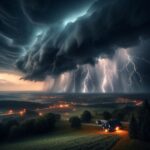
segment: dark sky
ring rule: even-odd
[[[26,80],[48,82],[48,90],[55,92],[132,92],[149,92],[150,86],[150,63],[149,59],[150,53],[150,7],[150,0],[0,0],[0,71],[10,72],[10,71],[22,73],[22,78]],[[66,88],[61,90],[65,84]]]

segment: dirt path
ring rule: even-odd
[[[119,136],[120,134],[121,139],[116,143],[112,149],[113,150],[150,150],[150,145],[149,143],[137,140],[131,140],[128,135],[128,132],[126,131],[120,131]]]
[[[112,149],[113,150],[122,150],[122,146],[124,146],[124,142],[125,144],[128,138],[128,132],[126,131],[119,131],[119,133],[118,133],[120,137],[120,140],[116,143]]]

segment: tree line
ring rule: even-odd
[[[129,125],[129,134],[130,138],[134,139],[138,139],[146,141],[150,141],[150,106],[147,100],[146,99],[143,103],[142,107],[140,107],[133,113],[132,114]]]
[[[21,122],[13,119],[14,120],[3,121],[5,122],[0,123],[0,140],[2,141],[9,140],[13,140],[22,138],[35,135],[47,133],[51,131],[53,131],[56,126],[56,121],[57,123],[58,119],[59,121],[61,116],[58,114],[48,113],[42,116],[38,117],[37,117],[33,119],[26,120]]]

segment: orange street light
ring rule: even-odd
[[[39,116],[43,116],[43,113],[39,112],[38,114]]]
[[[120,129],[118,126],[114,129],[117,131],[121,130]]]
[[[24,111],[20,111],[19,114],[21,116],[25,115],[24,114]]]

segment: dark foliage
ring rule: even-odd
[[[12,140],[10,141],[17,139],[18,139],[24,136],[23,133],[25,132],[22,132],[22,130],[21,126],[12,126],[9,133],[9,140]]]
[[[81,118],[82,122],[87,123],[91,122],[92,117],[91,112],[87,111],[84,111],[82,115],[81,114]]]
[[[143,123],[141,125],[141,129],[140,132],[141,130],[140,138],[145,141],[150,141],[150,113],[148,110],[147,113],[146,111],[143,119]]]
[[[138,126],[137,121],[134,116],[135,115],[132,115],[129,126],[129,134],[130,138],[136,139],[138,136]]]
[[[3,123],[3,130],[5,131],[4,134],[4,138],[8,137],[10,130],[12,126],[18,126],[19,124],[20,123],[16,120],[9,120]]]
[[[77,129],[81,127],[81,121],[79,117],[75,116],[74,116],[69,119],[70,125],[72,128],[76,128]]]
[[[23,122],[18,122],[15,120],[10,120],[6,122],[1,123],[0,126],[0,138],[2,142],[2,140],[6,140],[8,139],[12,141],[13,140],[26,137],[32,136],[34,135],[47,133],[51,131],[55,128],[56,122],[56,121],[60,120],[61,116],[55,114],[49,113],[43,116],[39,117],[38,117],[34,119],[26,120]]]
[[[111,113],[107,111],[104,111],[102,115],[103,115],[103,119],[108,120],[110,120],[112,117]]]
[[[5,133],[4,126],[1,122],[0,125],[0,141],[3,141],[6,134]]]
[[[143,103],[143,106],[139,108],[136,110],[137,116],[137,133],[136,137],[141,140],[148,141],[150,141],[150,109],[149,104],[147,100],[146,99]],[[135,124],[133,120],[130,121],[130,126],[135,126]],[[132,134],[130,133],[135,131],[132,131],[133,129],[132,130],[129,127],[129,133]],[[130,136],[131,138],[135,138],[134,136]]]
[[[31,120],[27,120],[23,122],[20,126],[20,132],[22,132],[22,134],[27,136],[30,135],[34,134],[35,132],[35,119],[29,119]]]
[[[123,108],[119,109],[115,109],[112,113],[112,118],[119,119],[117,120],[124,121],[129,121],[131,117],[132,112],[136,109],[135,108],[131,106],[126,106]]]
[[[40,117],[36,119],[35,122],[35,132],[36,134],[40,134],[48,132],[49,127],[48,124],[48,119],[47,121],[45,117]]]

